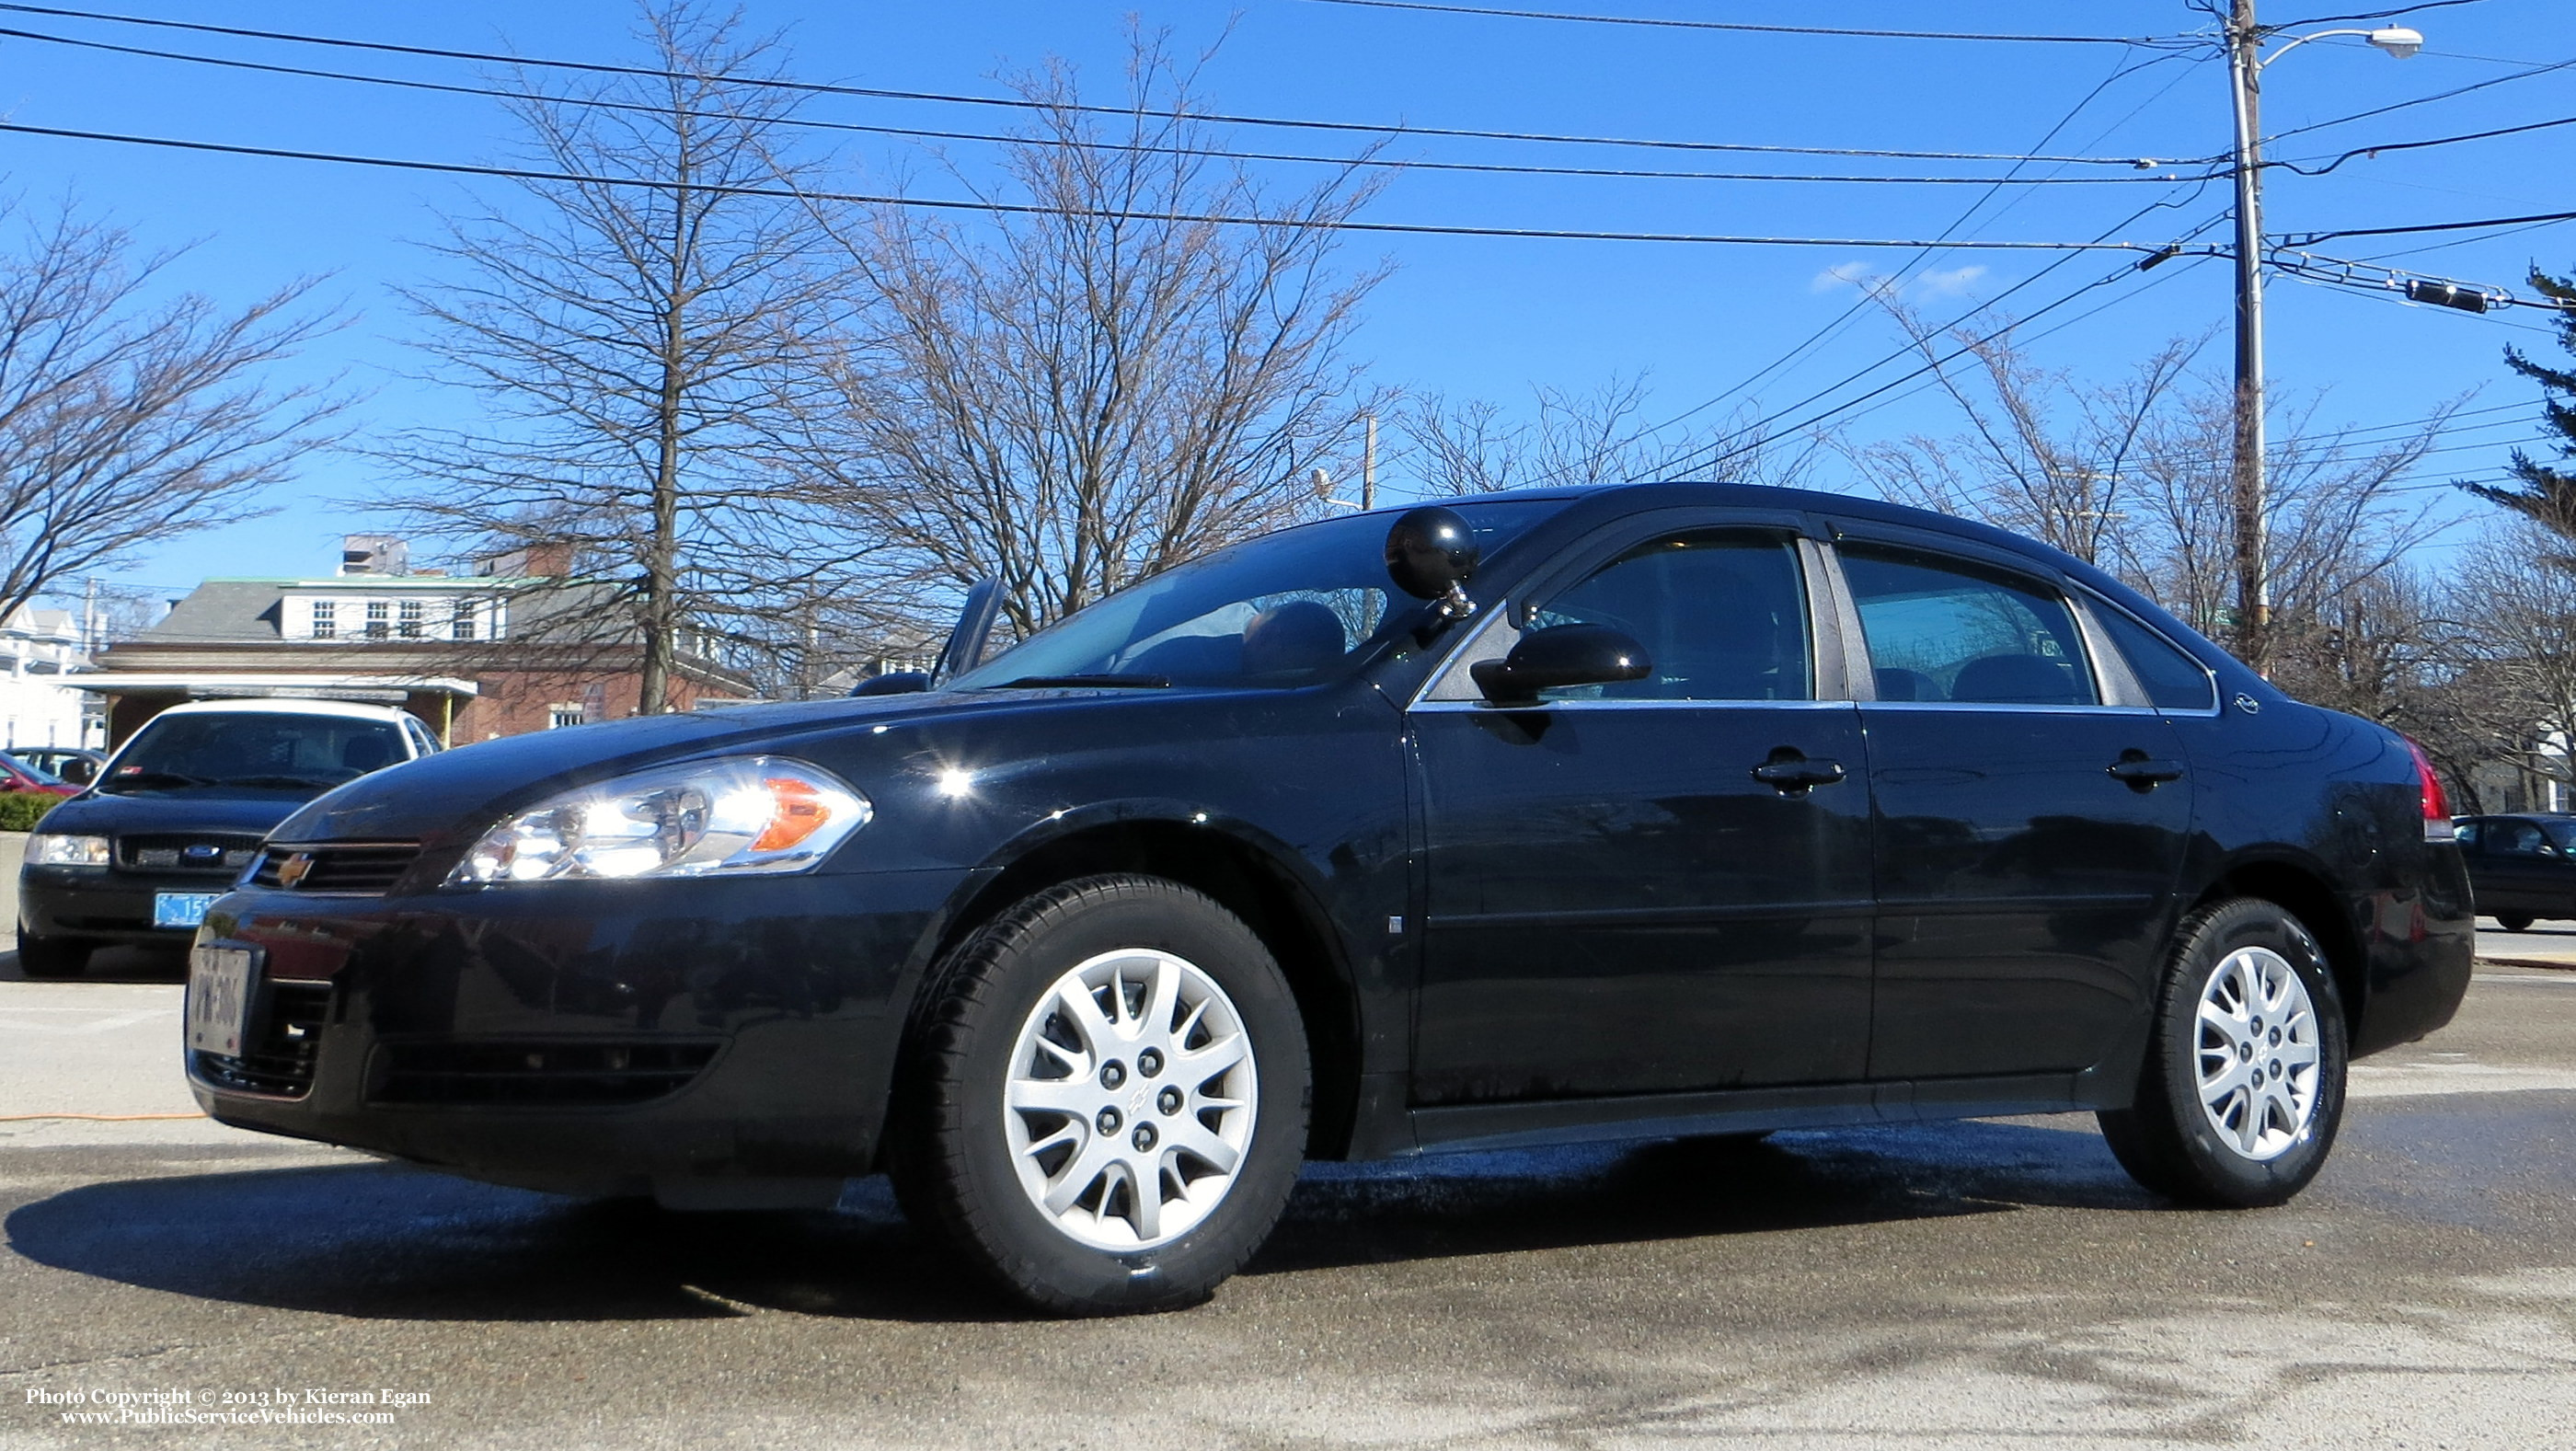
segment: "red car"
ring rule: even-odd
[[[83,788],[65,782],[53,775],[5,753],[0,753],[0,792],[35,792],[61,797],[78,795]]]

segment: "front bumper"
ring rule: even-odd
[[[236,872],[140,871],[127,868],[28,866],[22,870],[19,885],[19,917],[23,931],[40,936],[79,939],[92,942],[183,947],[191,940],[191,929],[153,927],[156,893],[221,893],[231,888]]]
[[[262,955],[241,1057],[189,1053],[190,1084],[204,1110],[223,1123],[381,1152],[497,1182],[582,1193],[658,1192],[671,1201],[760,1201],[763,1186],[823,1185],[871,1170],[910,988],[962,873],[917,872],[716,881],[566,883],[390,897],[345,897],[250,888],[225,897],[209,915],[198,941],[254,948]]]

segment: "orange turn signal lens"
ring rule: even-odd
[[[804,841],[830,822],[832,811],[813,786],[795,778],[766,777],[762,784],[773,800],[773,808],[769,822],[752,844],[751,851],[770,852],[788,849]]]

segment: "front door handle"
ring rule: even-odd
[[[2148,757],[2144,752],[2132,749],[2123,753],[2120,759],[2106,768],[2108,774],[2142,793],[2153,790],[2156,786],[2180,779],[2184,774],[2184,767],[2178,762]]]
[[[1772,786],[1786,795],[1803,795],[1812,787],[1839,783],[1847,777],[1844,767],[1837,761],[1808,758],[1790,748],[1781,748],[1774,751],[1766,762],[1751,769],[1752,778]]]

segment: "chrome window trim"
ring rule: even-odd
[[[1873,710],[2006,712],[2028,714],[2051,714],[2155,716],[2163,713],[2151,706],[2095,704],[2091,705],[2043,705],[2002,702],[1970,702],[1872,701],[1861,703]]]

